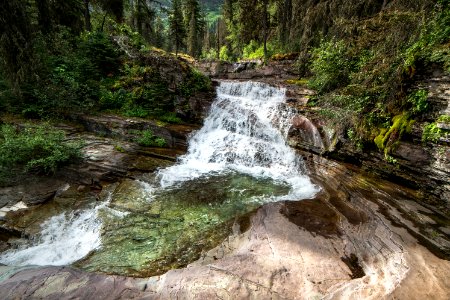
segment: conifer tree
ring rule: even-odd
[[[187,0],[185,6],[185,22],[187,30],[187,50],[190,55],[194,57],[198,57],[200,53],[201,49],[201,40],[203,35],[204,25],[204,20],[203,20],[199,2],[198,0]]]
[[[165,43],[164,30],[164,25],[162,20],[160,16],[157,16],[154,27],[155,27],[155,32],[154,45],[159,48],[163,48]]]
[[[29,14],[27,12],[27,7],[23,0],[11,0],[9,1],[4,1],[0,7],[0,71],[4,78],[8,80],[12,87],[14,92],[19,93],[19,85],[29,77],[32,72],[31,70],[33,65],[32,61],[33,57],[32,36],[32,27]]]
[[[172,39],[173,44],[175,48],[175,52],[177,56],[179,51],[185,44],[186,31],[184,25],[181,1],[179,0],[172,0],[172,6],[169,17],[169,23],[170,35]]]
[[[91,31],[92,29],[91,21],[90,8],[90,1],[88,0],[83,0],[84,4],[84,9],[85,27],[86,31]]]

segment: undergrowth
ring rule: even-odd
[[[336,125],[346,132],[351,132],[351,140],[357,146],[364,145],[368,146],[372,145],[384,152],[386,160],[391,161],[390,154],[400,139],[408,135],[414,122],[429,112],[428,91],[424,89],[412,89],[416,76],[431,66],[441,68],[450,75],[450,53],[449,49],[450,23],[450,11],[445,5],[444,1],[438,1],[432,12],[423,10],[409,11],[385,10],[373,17],[360,20],[339,20],[335,25],[334,32],[340,32],[331,39],[323,39],[319,46],[310,51],[310,55],[300,54],[297,67],[301,70],[311,69],[312,75],[307,82],[309,86],[317,91],[319,95],[314,98],[314,105],[319,107],[318,111],[323,118]],[[437,140],[440,130],[434,122],[424,129],[424,140]]]
[[[0,184],[4,184],[18,175],[28,173],[46,174],[47,175],[55,173],[60,166],[77,160],[82,156],[81,151],[82,143],[66,141],[64,131],[52,129],[49,125],[40,125],[36,126],[28,125],[22,128],[17,127],[10,125],[2,125],[0,128]]]
[[[154,146],[159,147],[163,147],[167,145],[167,143],[165,139],[161,137],[155,136],[153,132],[152,131],[148,129],[149,130],[144,130],[140,132],[137,132],[138,136],[135,141],[141,146],[150,147]]]

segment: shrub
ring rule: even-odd
[[[438,128],[436,123],[431,123],[424,126],[422,137],[422,142],[438,142],[442,134],[442,130],[439,127]]]
[[[424,112],[428,110],[428,100],[427,102],[428,96],[428,91],[426,90],[420,89],[410,94],[407,98],[408,104],[409,102],[412,106],[412,110],[411,108],[413,114],[419,114]]]
[[[149,116],[149,112],[147,110],[140,106],[134,105],[130,105],[132,106],[125,106],[122,110],[123,115],[127,116],[128,117],[134,117],[145,118]]]
[[[107,88],[102,87],[100,90],[100,99],[99,101],[101,109],[119,109],[121,108],[128,102],[132,99],[132,95],[124,89],[122,88],[116,91],[112,91],[105,89]]]
[[[10,125],[2,125],[0,129],[0,164],[2,173],[8,172],[8,170],[16,170],[24,172],[32,172],[48,174],[54,173],[58,167],[81,157],[81,143],[66,142],[64,132],[52,129],[46,125],[34,126],[27,125],[22,130]]]
[[[159,137],[155,136],[151,130],[145,130],[139,133],[140,136],[136,139],[136,141],[139,145],[149,147],[153,146],[162,147],[166,146],[166,142],[164,138]]]
[[[214,48],[209,48],[211,49],[207,49],[209,50],[202,53],[202,58],[205,59],[209,60],[213,60],[217,58],[217,50]]]
[[[182,122],[182,121],[178,116],[177,118],[176,113],[165,113],[165,114],[159,117],[159,120],[170,123],[177,124],[181,124]]]
[[[446,71],[450,74],[450,57],[448,47],[448,38],[450,34],[450,10],[447,8],[448,6],[447,0],[445,0],[436,5],[435,10],[429,18],[431,20],[424,26],[423,26],[419,37],[412,45],[405,50],[403,54],[404,60],[404,69],[415,69],[418,61],[441,63]]]
[[[211,89],[211,81],[208,77],[204,75],[199,71],[193,68],[192,68],[186,79],[179,87],[179,92],[182,96],[186,97],[190,97],[196,93],[196,92],[203,91],[207,91]]]
[[[370,97],[368,96],[345,95],[338,94],[334,94],[327,98],[331,104],[335,105],[334,106],[342,108],[346,110],[354,112],[359,113],[363,110],[370,101]]]
[[[252,40],[248,45],[244,47],[243,52],[242,58],[245,59],[264,59],[264,45],[262,44],[258,44],[256,41]],[[270,43],[266,43],[267,48],[267,52],[269,58],[270,57],[275,53],[274,45]]]
[[[343,40],[337,41],[322,42],[319,47],[313,50],[313,59],[311,65],[311,69],[314,75],[308,84],[311,88],[315,89],[320,93],[324,93],[341,86],[345,86],[349,81],[349,77],[353,64],[347,52],[347,48],[344,42]]]
[[[228,47],[224,45],[224,46],[221,47],[219,53],[219,59],[223,61],[230,61],[231,59],[230,54],[229,56],[229,51]]]

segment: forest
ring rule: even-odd
[[[177,113],[177,98],[187,98],[197,91],[208,91],[211,87],[209,80],[189,65],[195,60],[214,60],[228,62],[255,60],[262,65],[291,58],[299,80],[293,82],[316,90],[318,94],[310,99],[307,105],[320,107],[322,117],[339,124],[354,145],[360,148],[376,146],[384,152],[387,160],[394,160],[390,155],[390,150],[401,136],[410,132],[412,123],[429,110],[426,90],[414,88],[414,82],[432,66],[448,73],[450,69],[449,49],[450,15],[447,0],[394,1],[228,0],[223,2],[190,0],[159,1],[147,0],[114,1],[74,0],[66,1],[38,0],[21,1],[15,0],[2,3],[0,15],[1,43],[0,110],[28,118],[45,120],[65,118],[69,112],[109,111],[132,117],[154,118],[173,123],[189,121],[189,114]],[[178,58],[177,64],[184,64],[182,82],[170,88],[164,75],[144,62],[147,55]],[[444,132],[432,122],[424,130],[423,141],[439,139]],[[446,116],[436,116],[436,121],[448,121]],[[9,129],[4,127],[4,140]]]

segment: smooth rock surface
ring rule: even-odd
[[[4,299],[29,298],[69,299],[75,297],[86,299],[310,299],[447,299],[450,289],[450,262],[439,258],[419,243],[409,232],[414,223],[409,225],[397,208],[391,206],[391,201],[404,202],[406,206],[421,210],[409,192],[387,182],[379,182],[380,189],[368,179],[338,163],[329,163],[313,176],[314,180],[324,186],[322,191],[314,200],[280,202],[265,205],[254,214],[247,228],[233,227],[233,234],[217,247],[204,253],[200,259],[183,269],[172,270],[163,275],[149,278],[135,279],[88,273],[68,268],[49,267],[45,268],[11,270],[5,267],[0,284],[0,296]],[[316,168],[320,161],[316,159]]]

